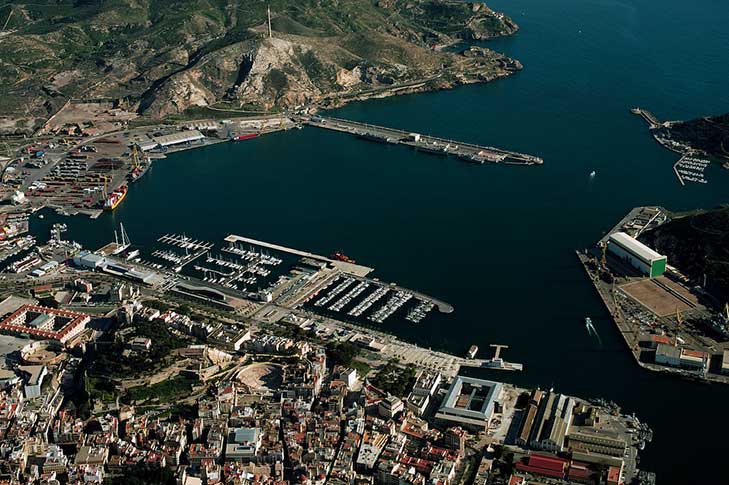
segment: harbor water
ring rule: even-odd
[[[381,327],[420,344],[463,354],[474,343],[484,351],[490,343],[507,344],[504,359],[524,363],[524,373],[491,372],[490,376],[524,385],[550,387],[569,394],[614,400],[652,426],[655,440],[641,454],[641,467],[657,472],[660,484],[729,483],[725,437],[729,432],[723,406],[729,399],[729,387],[693,383],[646,372],[636,365],[573,252],[595,242],[633,206],[656,204],[676,211],[727,203],[729,172],[713,165],[703,173],[708,183],[680,185],[672,168],[679,156],[660,147],[649,135],[645,122],[628,110],[635,106],[645,107],[662,119],[683,119],[729,111],[728,78],[729,10],[723,2],[665,0],[490,0],[489,5],[510,15],[522,28],[517,35],[484,44],[521,60],[524,71],[494,83],[354,104],[336,111],[336,116],[530,153],[545,158],[543,167],[479,166],[310,127],[176,154],[157,162],[146,176],[132,187],[119,209],[96,220],[68,218],[68,235],[90,247],[98,247],[112,239],[114,227],[123,222],[133,244],[150,245],[162,234],[176,232],[216,242],[230,232],[325,255],[338,249],[377,271],[372,275],[449,301],[456,310],[450,315],[437,314],[418,324],[386,321]],[[57,215],[34,221],[33,230],[45,234]],[[600,339],[585,330],[585,316],[589,316]]]

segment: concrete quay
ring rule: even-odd
[[[311,116],[302,118],[298,120],[303,124],[319,128],[348,133],[363,139],[384,143],[397,144],[409,146],[417,150],[443,156],[451,155],[462,159],[467,162],[480,164],[489,163],[499,163],[517,165],[540,165],[544,162],[540,157],[491,147],[456,141],[438,137],[409,132],[402,130],[331,117]]]
[[[645,120],[649,125],[651,129],[657,128],[663,125],[656,117],[654,114],[647,110],[639,107],[631,108],[631,113],[639,116]]]
[[[373,268],[337,260],[312,253],[291,248],[254,239],[236,235],[229,235],[223,240],[229,243],[233,244],[237,243],[253,245],[291,254],[301,257],[307,257],[313,259],[330,263],[333,266],[345,272],[350,273],[356,276],[363,277],[373,271]]]

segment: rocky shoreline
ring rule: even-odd
[[[1,89],[12,103],[13,95],[23,95],[24,102],[5,110],[6,116],[0,118],[1,134],[30,134],[69,100],[106,99],[125,111],[152,119],[184,114],[188,109],[212,106],[267,111],[296,109],[306,106],[335,107],[357,100],[452,88],[461,85],[496,80],[522,69],[519,62],[483,47],[471,47],[459,52],[449,52],[442,47],[515,34],[519,28],[508,16],[494,11],[482,3],[469,4],[445,0],[354,0],[345,7],[337,2],[280,2],[273,14],[270,32],[264,17],[243,27],[240,17],[212,24],[208,16],[201,20],[199,12],[180,12],[186,22],[205,21],[205,29],[191,28],[173,39],[161,38],[155,25],[170,19],[160,18],[148,19],[129,45],[119,47],[102,59],[77,59],[71,69],[63,55],[65,44],[52,46],[69,26],[41,35],[27,33],[22,26],[0,39],[0,56],[14,40],[32,51],[43,44],[46,66],[31,73],[22,72],[26,65],[17,64],[18,83]],[[106,21],[113,25],[92,25],[98,37],[101,29],[113,36],[120,28],[117,21]],[[82,29],[102,16],[89,20],[74,20],[73,25]],[[138,27],[127,22],[123,31],[134,32]],[[110,39],[97,48],[101,51],[116,41]],[[254,18],[265,13],[259,9],[250,12]],[[27,15],[29,22],[45,22]],[[114,19],[109,11],[104,18]]]

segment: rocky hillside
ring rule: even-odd
[[[725,161],[729,161],[729,113],[719,116],[702,118],[674,123],[667,127],[662,127],[657,130],[659,135],[695,149],[703,151],[709,155]]]
[[[367,91],[386,89],[422,79],[427,84],[416,89],[444,88],[460,83],[484,81],[503,76],[520,67],[518,63],[486,49],[474,49],[466,55],[439,50],[441,46],[515,33],[517,26],[507,17],[483,5],[444,0],[122,0],[100,2],[95,0],[58,0],[53,2],[21,3],[0,1],[0,60],[0,112],[6,117],[2,126],[19,131],[30,130],[69,99],[111,98],[124,100],[141,113],[155,118],[181,112],[191,107],[219,104],[230,107],[268,110],[311,103],[336,105]],[[267,6],[272,12],[272,38],[268,38]]]
[[[729,206],[678,218],[640,236],[643,241],[661,253],[667,255],[669,264],[676,267],[697,282],[703,282],[704,273],[707,279],[707,287],[722,301],[729,301]]]

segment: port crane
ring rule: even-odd
[[[676,306],[676,317],[677,323],[676,332],[674,340],[674,345],[678,346],[679,332],[681,327],[683,323],[683,319],[680,312],[679,311],[678,306]]]
[[[132,147],[132,153],[131,151],[133,165],[133,169],[138,169],[140,168],[138,152],[136,143]]]
[[[112,179],[112,178],[102,174],[99,176],[104,180],[103,193],[103,197],[106,199],[108,196],[108,187],[109,183]]]

